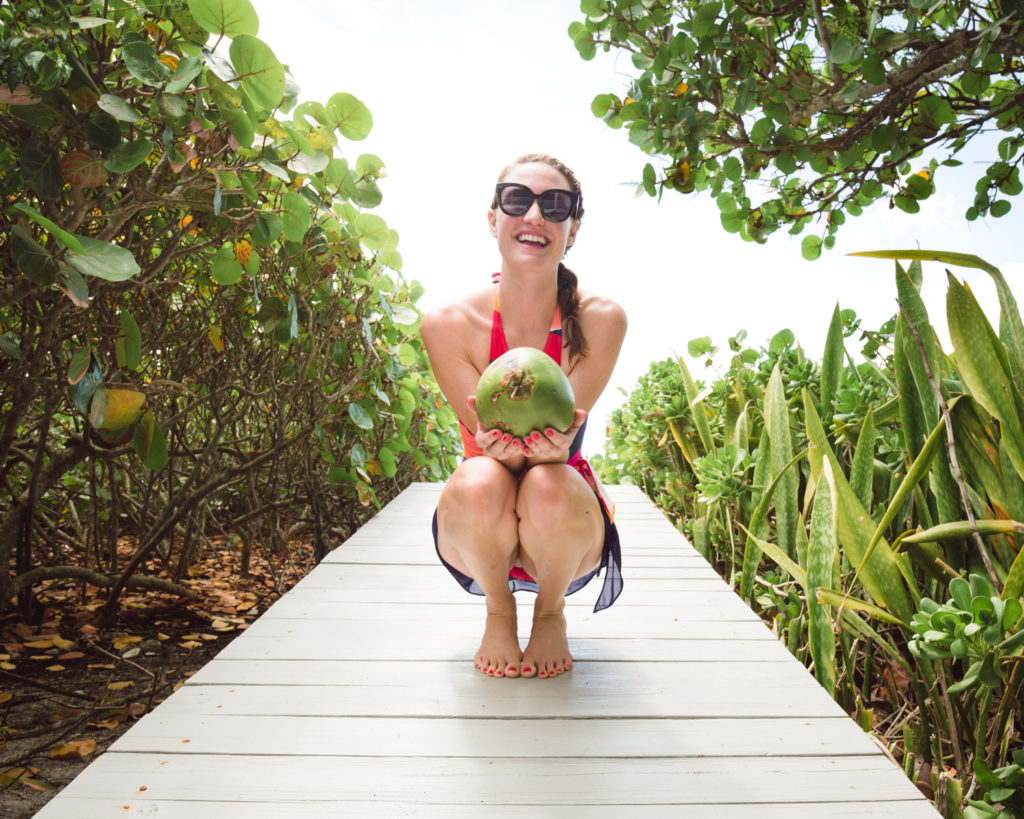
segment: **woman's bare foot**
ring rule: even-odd
[[[519,677],[522,657],[517,634],[517,618],[514,601],[512,611],[487,611],[485,630],[480,647],[474,659],[474,664],[482,673],[496,677]]]
[[[522,673],[524,677],[538,676],[542,678],[555,677],[572,668],[573,660],[568,647],[566,618],[561,610],[553,613],[535,613],[530,639],[522,658]]]

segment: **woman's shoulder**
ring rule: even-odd
[[[624,328],[627,322],[625,310],[615,301],[605,296],[583,290],[581,290],[579,313],[581,321],[585,324],[618,325]]]
[[[493,288],[478,290],[456,300],[433,308],[426,312],[421,322],[421,332],[427,335],[459,335],[484,329],[489,330],[493,303]]]

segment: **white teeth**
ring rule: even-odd
[[[517,237],[520,242],[530,242],[545,246],[548,244],[548,240],[542,237],[530,234],[522,234]]]

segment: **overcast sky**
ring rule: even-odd
[[[340,146],[347,159],[373,152],[385,161],[384,202],[376,211],[399,233],[404,275],[427,288],[419,305],[424,311],[482,285],[500,262],[485,219],[498,170],[519,154],[538,151],[558,156],[576,172],[583,189],[586,213],[577,243],[567,259],[584,288],[612,297],[626,308],[631,326],[611,384],[594,410],[586,451],[598,452],[606,419],[653,361],[684,352],[689,339],[709,335],[720,348],[740,329],[746,329],[751,346],[763,345],[778,329],[791,328],[810,358],[820,359],[828,324],[835,304],[854,309],[873,330],[896,311],[892,262],[847,257],[850,251],[915,247],[973,253],[1000,267],[1023,302],[1024,255],[1019,252],[1024,201],[1017,197],[1011,215],[986,223],[964,221],[978,168],[961,168],[953,190],[934,195],[914,217],[881,205],[844,224],[835,249],[813,263],[801,259],[800,236],[776,235],[764,246],[745,242],[721,229],[717,207],[706,195],[667,194],[661,203],[633,191],[646,159],[622,131],[611,130],[590,113],[590,102],[598,92],[624,95],[634,69],[627,57],[601,54],[591,63],[581,60],[566,32],[571,21],[583,18],[572,0],[343,0],[252,0],[262,21],[259,33],[297,78],[303,98],[324,102],[337,91],[352,93],[371,109],[375,128],[365,141]],[[926,264],[924,294],[932,320],[944,337],[945,276],[941,264]],[[995,295],[986,273],[955,268],[969,282],[995,322]],[[939,190],[954,172],[943,170],[938,178]]]

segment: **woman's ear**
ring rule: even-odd
[[[581,224],[579,219],[573,219],[572,222],[567,240],[566,248],[568,249],[574,245],[576,239],[576,235]]]
[[[496,215],[494,209],[488,209],[488,221],[491,234],[496,237],[497,233],[496,219]]]

